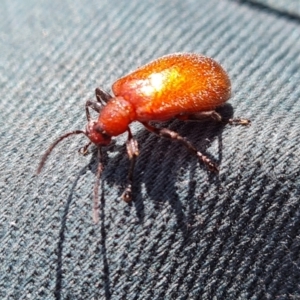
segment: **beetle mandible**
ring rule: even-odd
[[[95,89],[96,101],[87,100],[85,105],[87,125],[85,130],[77,130],[69,132],[59,137],[48,149],[43,156],[37,170],[37,174],[41,171],[47,158],[55,146],[64,139],[72,135],[83,134],[89,138],[90,142],[82,148],[82,152],[86,154],[88,147],[93,143],[98,147],[98,164],[94,194],[93,220],[97,223],[99,206],[98,199],[99,182],[102,170],[101,153],[101,147],[110,144],[111,138],[119,135],[127,131],[128,135],[126,146],[130,164],[126,187],[122,195],[123,201],[130,202],[132,198],[132,192],[133,172],[136,159],[139,153],[138,144],[131,132],[129,124],[135,121],[142,123],[147,130],[160,136],[179,141],[189,150],[195,154],[211,171],[218,172],[218,166],[198,150],[188,141],[177,133],[166,128],[158,128],[149,124],[150,121],[161,122],[172,119],[187,120],[199,120],[205,117],[210,117],[218,122],[223,121],[221,115],[214,110],[224,103],[231,97],[231,85],[229,77],[223,68],[213,59],[199,54],[187,53],[176,53],[161,57],[139,68],[135,71],[117,80],[112,86],[114,97],[100,88]],[[249,119],[228,119],[229,124],[250,125]],[[99,115],[97,120],[91,119],[90,109],[95,110]]]

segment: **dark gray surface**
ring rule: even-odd
[[[287,1],[285,0],[249,0],[251,1],[244,0],[240,0],[243,2],[248,3],[246,2],[262,5],[260,8],[264,8],[270,11],[271,10],[276,13],[277,12],[282,15],[287,14],[290,16],[288,17],[293,17],[293,15],[296,19],[300,17],[300,1],[298,0]]]
[[[300,108],[300,20],[269,5],[243,1],[190,1],[2,1],[0,7],[0,142],[1,146],[0,227],[0,299],[296,299],[300,297],[300,180],[299,176]],[[208,122],[203,124],[171,122],[169,127],[178,131],[220,164],[220,176],[212,175],[180,145],[153,136],[136,124],[132,126],[140,144],[141,153],[135,172],[135,203],[130,207],[119,199],[127,177],[128,164],[124,142],[126,136],[118,137],[107,153],[102,181],[101,220],[97,226],[92,223],[91,213],[95,166],[95,158],[78,156],[77,149],[86,142],[84,137],[67,140],[54,151],[40,177],[34,175],[39,160],[49,144],[63,132],[85,127],[84,101],[93,96],[95,87],[100,86],[108,90],[118,77],[161,55],[180,51],[197,52],[213,57],[223,65],[232,79],[234,93],[230,101],[235,115],[251,118],[251,128],[224,128]],[[299,1],[289,1],[290,5],[299,5]]]

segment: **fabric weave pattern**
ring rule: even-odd
[[[0,142],[1,146],[0,173],[0,299],[295,299],[300,298],[300,179],[299,175],[300,141],[300,32],[299,1],[261,1],[205,0],[171,1],[78,1],[2,1],[0,7]],[[100,195],[101,201],[100,224],[94,225],[92,221],[92,196],[96,168],[95,155],[81,156],[76,151],[87,142],[84,137],[69,138],[54,150],[40,176],[34,174],[42,154],[54,139],[67,131],[85,128],[84,102],[94,96],[94,90],[98,85],[108,91],[117,78],[162,55],[176,52],[196,52],[212,57],[223,65],[228,72],[233,84],[233,95],[222,112],[252,119],[250,128],[221,126],[213,122],[189,123],[174,121],[164,124],[184,136],[220,165],[220,175],[212,174],[179,144],[154,136],[137,124],[131,126],[139,143],[140,151],[134,175],[134,202],[129,206],[120,199],[126,180],[128,165],[125,146],[126,135],[117,137],[114,143],[105,149]]]

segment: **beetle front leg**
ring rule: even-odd
[[[103,107],[104,106],[100,103],[96,101],[91,100],[87,100],[85,105],[86,115],[87,121],[89,122],[91,121],[91,117],[90,113],[89,108],[91,108],[97,112],[98,113],[100,113]]]
[[[100,88],[96,88],[95,90],[95,94],[97,101],[103,104],[104,105],[112,98],[113,98],[109,93],[105,91]]]
[[[126,143],[127,153],[130,161],[130,165],[127,180],[127,185],[122,195],[122,199],[127,203],[131,201],[132,199],[132,194],[133,174],[136,161],[136,157],[139,155],[138,146],[137,140],[133,138],[132,134],[129,128],[128,129],[128,138]]]
[[[170,138],[168,139],[176,140],[183,144],[186,148],[194,154],[207,166],[209,170],[215,172],[219,172],[219,169],[217,165],[213,162],[206,156],[199,151],[187,140],[176,132],[168,129],[166,128],[157,128],[152,126],[147,123],[141,123],[151,132],[152,132],[161,137]]]
[[[94,110],[98,113],[100,113],[103,107],[104,106],[100,103],[96,101],[91,100],[87,100],[86,103],[86,108],[90,107],[90,108]]]
[[[99,88],[95,88],[95,93],[97,101],[89,100],[87,100],[85,105],[86,111],[86,116],[88,121],[92,120],[91,119],[89,108],[89,107],[99,113],[100,113],[103,107],[112,97],[110,94]]]

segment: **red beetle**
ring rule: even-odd
[[[136,158],[139,154],[137,141],[133,137],[128,124],[134,121],[139,121],[150,131],[162,137],[170,138],[180,142],[196,155],[212,171],[218,172],[218,166],[194,147],[191,143],[177,133],[165,128],[157,128],[149,124],[150,121],[160,122],[176,118],[182,120],[197,120],[208,116],[217,121],[222,121],[222,117],[214,110],[229,99],[231,92],[231,86],[229,77],[222,67],[214,60],[199,54],[185,53],[176,53],[159,58],[116,81],[112,87],[114,97],[99,88],[95,89],[96,101],[87,100],[86,105],[86,115],[88,123],[85,131],[78,130],[67,133],[58,138],[48,149],[42,158],[37,171],[39,174],[48,156],[56,145],[66,137],[77,134],[85,134],[91,141],[81,150],[85,154],[90,144],[94,143],[98,148],[98,162],[97,178],[94,188],[94,221],[98,222],[98,198],[99,180],[102,169],[101,156],[101,147],[109,144],[112,137],[117,136],[127,131],[129,136],[126,143],[130,164],[127,186],[122,196],[124,201],[130,202],[132,198],[132,191],[133,171]],[[230,119],[228,123],[235,124],[247,125],[251,122],[246,119]],[[92,120],[89,112],[90,108],[99,113],[98,120]]]

